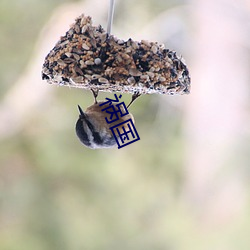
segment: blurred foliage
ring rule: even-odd
[[[0,33],[1,31],[0,40],[0,53],[1,57],[0,66],[0,97],[2,97],[7,88],[15,81],[25,68],[31,54],[34,49],[34,46],[38,35],[43,25],[51,14],[55,7],[65,2],[71,2],[66,0],[45,0],[41,1],[37,0],[23,0],[15,1],[1,0],[0,5]]]

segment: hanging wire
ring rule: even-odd
[[[107,33],[110,34],[111,34],[112,25],[113,21],[114,9],[115,4],[115,0],[110,0],[110,5],[109,7],[108,18]]]

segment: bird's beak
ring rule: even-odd
[[[81,118],[85,118],[85,115],[83,111],[79,105],[78,104],[78,108],[80,115]]]

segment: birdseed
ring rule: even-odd
[[[108,92],[113,92],[149,94],[153,93],[166,94],[188,94],[190,90],[190,81],[189,72],[184,62],[182,57],[176,55],[176,52],[164,48],[164,45],[160,45],[156,42],[151,42],[144,40],[137,42],[131,39],[124,41],[106,33],[106,32],[100,25],[96,27],[92,25],[91,17],[82,15],[75,20],[75,22],[67,32],[66,35],[61,37],[59,41],[46,57],[43,65],[42,74],[42,78],[52,84],[68,86],[89,89],[93,88]]]

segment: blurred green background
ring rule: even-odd
[[[228,1],[140,0],[116,1],[113,34],[122,38],[146,39],[159,42],[183,55],[190,70],[192,79],[192,93],[188,96],[170,96],[148,95],[139,98],[131,108],[141,140],[121,149],[91,150],[82,146],[75,135],[74,127],[78,116],[77,103],[86,108],[94,102],[90,91],[49,85],[41,80],[41,69],[44,58],[58,39],[80,13],[91,15],[95,24],[102,24],[105,28],[109,1],[99,0],[72,1],[26,0],[13,1],[1,0],[0,5],[0,205],[0,250],[7,250],[81,250],[132,249],[177,250],[198,249],[229,250],[233,249],[250,250],[250,188],[249,184],[250,150],[249,51],[250,1]],[[101,92],[99,100],[112,95]],[[123,100],[128,103],[131,96],[123,94]]]

